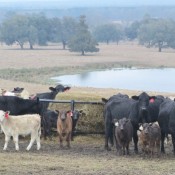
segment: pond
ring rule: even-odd
[[[130,68],[132,69],[126,68],[117,68],[113,69],[100,71],[95,71],[86,73],[71,75],[67,75],[56,77],[51,77],[59,83],[74,86],[84,87],[105,88],[117,88],[122,89],[137,90],[148,91],[169,92],[175,92],[175,82],[174,78],[175,74],[175,68],[171,68],[149,69],[140,69]]]

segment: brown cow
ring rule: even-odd
[[[115,133],[116,147],[120,155],[122,150],[123,154],[124,156],[125,154],[125,148],[127,152],[128,155],[129,153],[129,144],[132,140],[133,132],[133,127],[131,123],[130,119],[123,118],[118,121],[119,122],[114,121],[115,125]]]
[[[70,148],[70,144],[72,131],[72,112],[70,111],[61,110],[60,109],[58,118],[57,123],[57,130],[59,138],[60,146],[61,147],[63,147],[63,140],[66,140],[67,144],[67,147]]]
[[[153,122],[155,123],[145,123],[141,125],[139,129],[140,129],[141,132],[139,136],[140,142],[140,143],[142,146],[142,151],[145,153],[151,153],[151,156],[153,156],[155,147],[157,148],[157,153],[160,154],[160,144],[161,136],[161,132],[158,122]]]

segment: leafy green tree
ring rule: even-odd
[[[62,28],[61,24],[61,20],[59,18],[55,17],[56,18],[53,18],[49,20],[50,26],[50,28],[49,41],[54,42],[60,42],[61,40],[61,28]]]
[[[28,25],[28,20],[26,16],[22,15],[16,15],[12,17],[11,17],[3,22],[1,26],[1,40],[7,44],[7,45],[11,45],[16,42],[20,45],[21,49],[23,49],[23,46],[26,41],[27,41]]]
[[[137,38],[138,32],[138,30],[140,26],[140,22],[136,21],[134,22],[129,26],[125,28],[125,35],[129,40],[133,40]]]
[[[79,24],[77,26],[76,34],[74,35],[70,41],[69,40],[68,46],[70,49],[70,51],[77,52],[81,52],[81,55],[85,55],[85,52],[98,52],[99,50],[99,49],[95,47],[98,45],[96,41],[93,39],[91,34],[86,23],[85,22],[85,16],[80,16]]]
[[[75,19],[71,17],[63,17],[61,25],[61,34],[60,38],[63,46],[63,49],[65,49],[67,44],[72,37],[76,34],[76,29],[78,24],[77,23]]]
[[[158,51],[161,52],[162,50],[162,48],[168,47],[175,48],[174,42],[175,40],[175,22],[171,20],[167,19],[149,19],[142,21],[142,23],[139,29],[138,36],[140,44],[145,45],[148,47],[158,47]]]
[[[107,24],[101,25],[96,27],[93,33],[94,36],[98,42],[106,42],[108,45],[110,41],[115,42],[119,43],[118,42],[123,38],[123,30],[121,25],[117,24],[113,24],[109,23],[111,24]]]

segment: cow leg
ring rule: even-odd
[[[137,143],[138,145],[138,140],[137,129],[133,129],[133,134],[134,146],[134,150],[137,155],[138,153],[138,148]]]
[[[70,143],[71,137],[71,133],[69,133],[68,135],[67,133],[66,139],[67,143],[67,147],[70,148]]]
[[[59,136],[60,148],[64,147],[63,146],[63,141],[62,134],[59,134]]]
[[[40,150],[41,146],[40,142],[40,138],[41,132],[39,128],[38,134],[36,139],[37,145],[37,150]]]
[[[111,151],[111,149],[108,144],[109,138],[112,136],[110,135],[114,132],[110,131],[114,128],[111,128],[111,124],[108,122],[106,122],[105,127],[105,148],[107,151]]]
[[[17,152],[19,149],[18,139],[18,135],[14,135],[13,138],[14,144],[15,142],[15,148]]]
[[[173,148],[173,152],[175,156],[175,134],[171,134],[172,138]]]
[[[165,137],[165,133],[161,131],[161,152],[164,153],[165,153],[164,144]]]
[[[3,150],[6,150],[8,145],[9,139],[10,141],[10,136],[5,135],[5,142]]]
[[[126,146],[126,154],[129,155],[129,142]]]
[[[26,149],[28,152],[30,150],[33,144],[36,139],[37,135],[36,137],[35,133],[31,133],[31,139],[29,144]]]

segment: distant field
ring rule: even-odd
[[[100,52],[94,53],[89,53],[88,52],[86,56],[82,56],[78,53],[69,52],[68,50],[63,50],[61,45],[55,46],[57,45],[43,46],[34,46],[34,50],[28,50],[28,46],[24,46],[24,50],[20,50],[19,46],[16,45],[12,46],[0,45],[0,54],[1,55],[0,59],[1,65],[0,69],[9,68],[30,68],[53,67],[77,66],[84,66],[90,64],[103,64],[116,63],[122,66],[128,66],[151,67],[163,67],[161,66],[170,67],[175,67],[175,50],[169,49],[164,49],[160,54],[157,48],[146,48],[135,43],[131,43],[112,44],[107,45],[105,44],[99,44]]]

